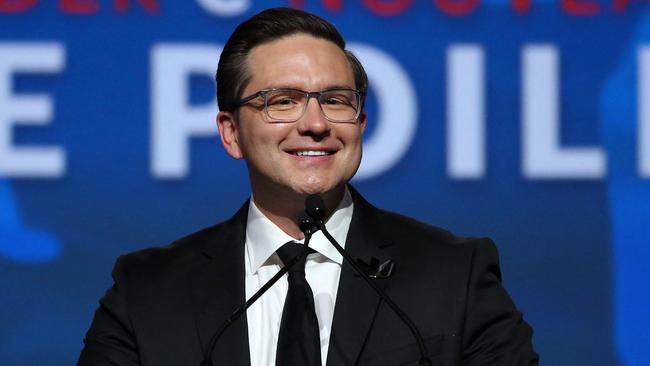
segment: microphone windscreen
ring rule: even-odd
[[[313,219],[317,222],[322,221],[325,215],[325,206],[323,201],[320,195],[316,194],[312,194],[306,197],[305,204],[305,209],[307,214]]]
[[[318,229],[313,219],[309,216],[305,214],[302,214],[298,221],[300,229],[303,233],[307,235],[311,235],[318,230]]]

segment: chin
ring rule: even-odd
[[[344,187],[346,181],[344,180],[329,181],[325,180],[313,180],[307,179],[304,183],[294,187],[294,191],[295,191],[301,195],[305,196],[313,194],[319,194],[321,195],[336,191]]]
[[[307,186],[303,186],[294,188],[294,191],[299,194],[305,196],[313,194],[322,194],[329,190],[324,187],[311,185]]]
[[[318,194],[322,194],[331,190],[335,187],[331,184],[330,184],[320,177],[310,176],[304,179],[302,183],[294,187],[294,191],[302,195]]]

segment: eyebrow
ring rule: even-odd
[[[316,91],[325,91],[337,89],[346,89],[355,90],[357,89],[353,86],[340,84],[332,84],[334,85],[329,85],[322,89]],[[285,85],[271,86],[264,89],[291,89],[307,91],[295,86],[284,84]]]

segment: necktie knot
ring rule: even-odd
[[[302,258],[289,269],[289,273],[301,272],[304,273],[306,262],[306,254],[313,252],[310,248],[306,248],[304,245],[291,241],[279,248],[276,252],[284,264],[287,265],[297,257],[302,255]],[[307,253],[304,253],[305,249],[307,249]]]

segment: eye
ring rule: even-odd
[[[267,95],[267,105],[269,108],[284,109],[289,109],[298,106],[302,103],[302,99],[304,99],[304,95],[292,91],[276,90],[278,91],[269,92]]]
[[[331,105],[346,104],[350,104],[349,101],[346,100],[339,97],[329,97],[325,102],[326,104]]]
[[[350,107],[354,108],[355,103],[354,94],[352,94],[348,91],[331,91],[321,96],[321,105],[329,107]]]
[[[283,97],[281,98],[272,98],[274,99],[268,101],[269,104],[274,105],[285,105],[296,104],[297,102],[296,100],[289,97]]]

